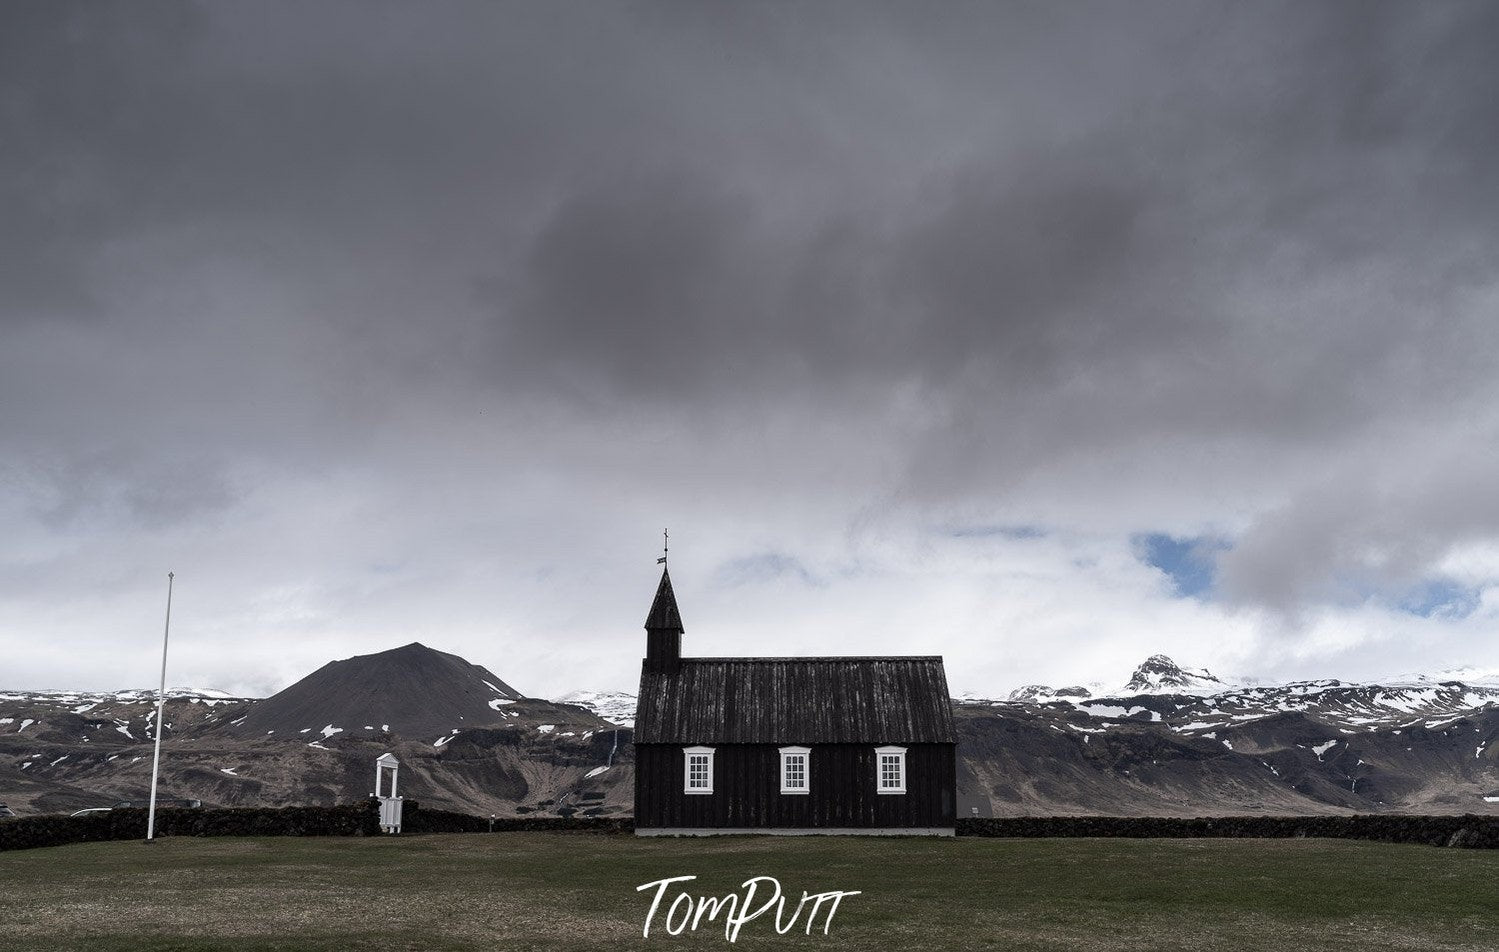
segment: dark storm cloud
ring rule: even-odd
[[[891,512],[925,525],[1036,526],[1036,531],[1227,538],[1214,588],[1228,603],[1283,611],[1341,601],[1341,579],[1367,576],[1391,591],[1422,583],[1452,552],[1499,536],[1484,488],[1499,466],[1477,449],[1495,440],[1499,209],[1499,11],[1489,4],[497,4],[75,4],[13,3],[0,10],[0,329],[0,442],[29,527],[128,543],[197,527],[317,521],[320,480],[375,499],[394,536],[426,537],[442,498],[492,501],[493,484],[600,482],[599,511],[632,513],[664,487],[732,509],[744,528],[722,565],[770,552],[818,578],[824,570],[777,530],[823,517],[866,539]]]
[[[1499,181],[1496,71],[1488,49],[1499,33],[1493,11],[1475,7],[1299,6],[1276,8],[1194,8],[1198,21],[1164,50],[1153,48],[1151,28],[1110,23],[1101,9],[1092,24],[1125,52],[1083,83],[1081,120],[1068,127],[1069,102],[1039,75],[1025,93],[981,82],[957,91],[980,116],[986,97],[1014,105],[1002,132],[968,138],[956,161],[921,164],[923,142],[911,148],[913,180],[883,180],[787,227],[776,206],[728,169],[608,182],[569,197],[539,231],[519,282],[518,306],[500,308],[518,363],[559,368],[622,395],[738,401],[759,386],[783,386],[824,406],[871,381],[916,379],[947,416],[913,441],[907,492],[936,498],[1007,486],[1062,456],[1125,457],[1155,442],[1197,480],[1187,442],[1275,447],[1267,458],[1289,467],[1320,444],[1330,456],[1412,418],[1445,430],[1451,411],[1490,397],[1499,327],[1471,295],[1493,285]],[[1493,531],[1472,519],[1472,493],[1446,494],[1470,514],[1463,527],[1427,512],[1421,482],[1365,493],[1356,474],[1339,473],[1336,505],[1314,485],[1289,505],[1293,515],[1254,525],[1224,567],[1227,592],[1279,608],[1327,597],[1328,579],[1355,573],[1406,583],[1458,543]],[[1374,570],[1349,539],[1370,533],[1397,549]],[[1074,37],[1054,37],[1064,72],[1089,73]],[[1251,500],[1286,482],[1267,470],[1238,489]],[[963,47],[941,30],[913,35],[930,50]]]
[[[132,102],[165,94],[169,102],[177,97],[161,81],[160,66],[180,57],[190,39],[192,17],[189,8],[144,5],[131,9],[22,2],[6,9],[0,37],[0,126],[6,134],[0,153],[0,195],[4,195],[5,227],[0,230],[0,278],[6,289],[7,306],[0,308],[0,318],[7,321],[61,312],[74,314],[91,302],[79,268],[101,240],[135,226],[128,209],[116,206],[120,189],[138,184],[155,149],[147,144],[155,131],[132,121]]]
[[[1142,217],[1165,196],[1151,183],[1131,182],[1100,159],[1081,156],[1072,168],[1045,165],[960,171],[910,207],[850,207],[790,229],[733,184],[711,183],[700,171],[614,179],[568,196],[538,231],[519,271],[521,279],[496,309],[506,372],[540,368],[607,382],[617,393],[677,397],[685,390],[712,400],[786,381],[829,391],[846,382],[909,375],[940,384],[974,361],[993,360],[998,370],[1023,382],[1048,381],[1065,362],[1067,369],[1157,349],[1164,340],[1182,348],[1218,332],[1180,305],[1164,308],[1144,285],[1170,264],[1170,236],[1152,235]]]
[[[710,397],[736,375],[789,365],[828,387],[856,375],[913,373],[944,388],[966,365],[1043,386],[1069,374],[1098,374],[1104,392],[1140,384],[1162,397],[1139,409],[1174,426],[1319,429],[1345,426],[1391,393],[1384,369],[1470,380],[1486,369],[1488,353],[1471,349],[1475,318],[1439,316],[1452,294],[1487,279],[1492,224],[1482,212],[1499,182],[1491,162],[1493,69],[1473,35],[1494,28],[1437,10],[1435,27],[1391,6],[1368,8],[1294,8],[1246,25],[1243,12],[1208,15],[1180,63],[1156,65],[1140,45],[1117,89],[1090,89],[1118,107],[1052,141],[1028,122],[964,158],[785,220],[774,196],[763,200],[733,169],[691,168],[691,157],[673,156],[664,172],[591,182],[564,198],[538,229],[498,315],[517,364],[583,364],[625,394],[662,385],[646,355]],[[1012,89],[962,89],[975,102],[1016,97]],[[1239,50],[1245,29],[1265,40],[1252,63]],[[1143,36],[1111,33],[1128,50]],[[1349,282],[1328,296],[1318,282]]]

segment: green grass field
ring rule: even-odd
[[[467,950],[645,948],[1001,949],[1094,950],[1499,949],[1499,852],[1318,840],[921,840],[840,838],[669,840],[558,834],[500,834],[387,838],[163,839],[154,844],[106,843],[0,853],[0,949],[18,950]],[[843,901],[826,937],[820,930],[776,935],[771,913],[747,923],[733,947],[719,925],[668,937],[658,914],[649,940],[641,937],[650,897],[634,888],[653,879],[691,874],[693,895],[726,896],[752,875],[774,875],[788,891],[861,890]]]

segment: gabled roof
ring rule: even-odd
[[[808,657],[804,658],[683,658],[676,672],[642,671],[634,741],[638,743],[691,744],[740,743],[954,743],[956,735],[942,657]]]
[[[667,569],[663,568],[663,573],[654,599],[644,627],[648,630],[674,630],[680,632],[685,631],[683,626]]]

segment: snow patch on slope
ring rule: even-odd
[[[576,705],[586,708],[605,720],[624,727],[634,727],[637,699],[635,695],[624,692],[603,692],[579,690],[564,695],[555,699],[556,703]]]

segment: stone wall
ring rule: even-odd
[[[349,805],[328,807],[201,809],[163,808],[157,811],[155,830],[157,836],[314,836],[369,835],[379,834],[377,802],[372,800]],[[96,841],[145,839],[147,824],[147,809],[117,809],[79,816],[49,815],[0,820],[0,851]]]
[[[1276,838],[1320,837],[1469,848],[1499,848],[1499,816],[1348,815],[1344,816],[1265,816],[1204,818],[1040,817],[960,818],[956,825],[957,835],[981,837]],[[160,809],[157,814],[157,836],[348,836],[379,835],[378,802],[372,799],[353,804],[331,807],[203,809]],[[0,820],[0,851],[97,841],[145,839],[146,810],[121,809],[75,817],[52,815]],[[632,819],[539,816],[495,818],[493,832],[539,832],[627,834],[633,831]],[[412,799],[404,802],[403,834],[482,833],[491,831],[490,818],[422,807]]]
[[[501,817],[493,820],[493,832],[579,832],[618,834],[633,832],[633,820],[629,818],[604,818],[545,816]],[[402,833],[475,833],[490,832],[491,820],[486,817],[421,807],[418,802],[409,800],[403,804]]]
[[[1499,848],[1499,816],[1453,815],[1442,816],[1390,815],[1379,814],[1328,816],[1263,816],[1196,818],[1048,817],[959,818],[956,833],[961,836],[1016,837],[1286,838],[1317,837],[1474,848]]]

